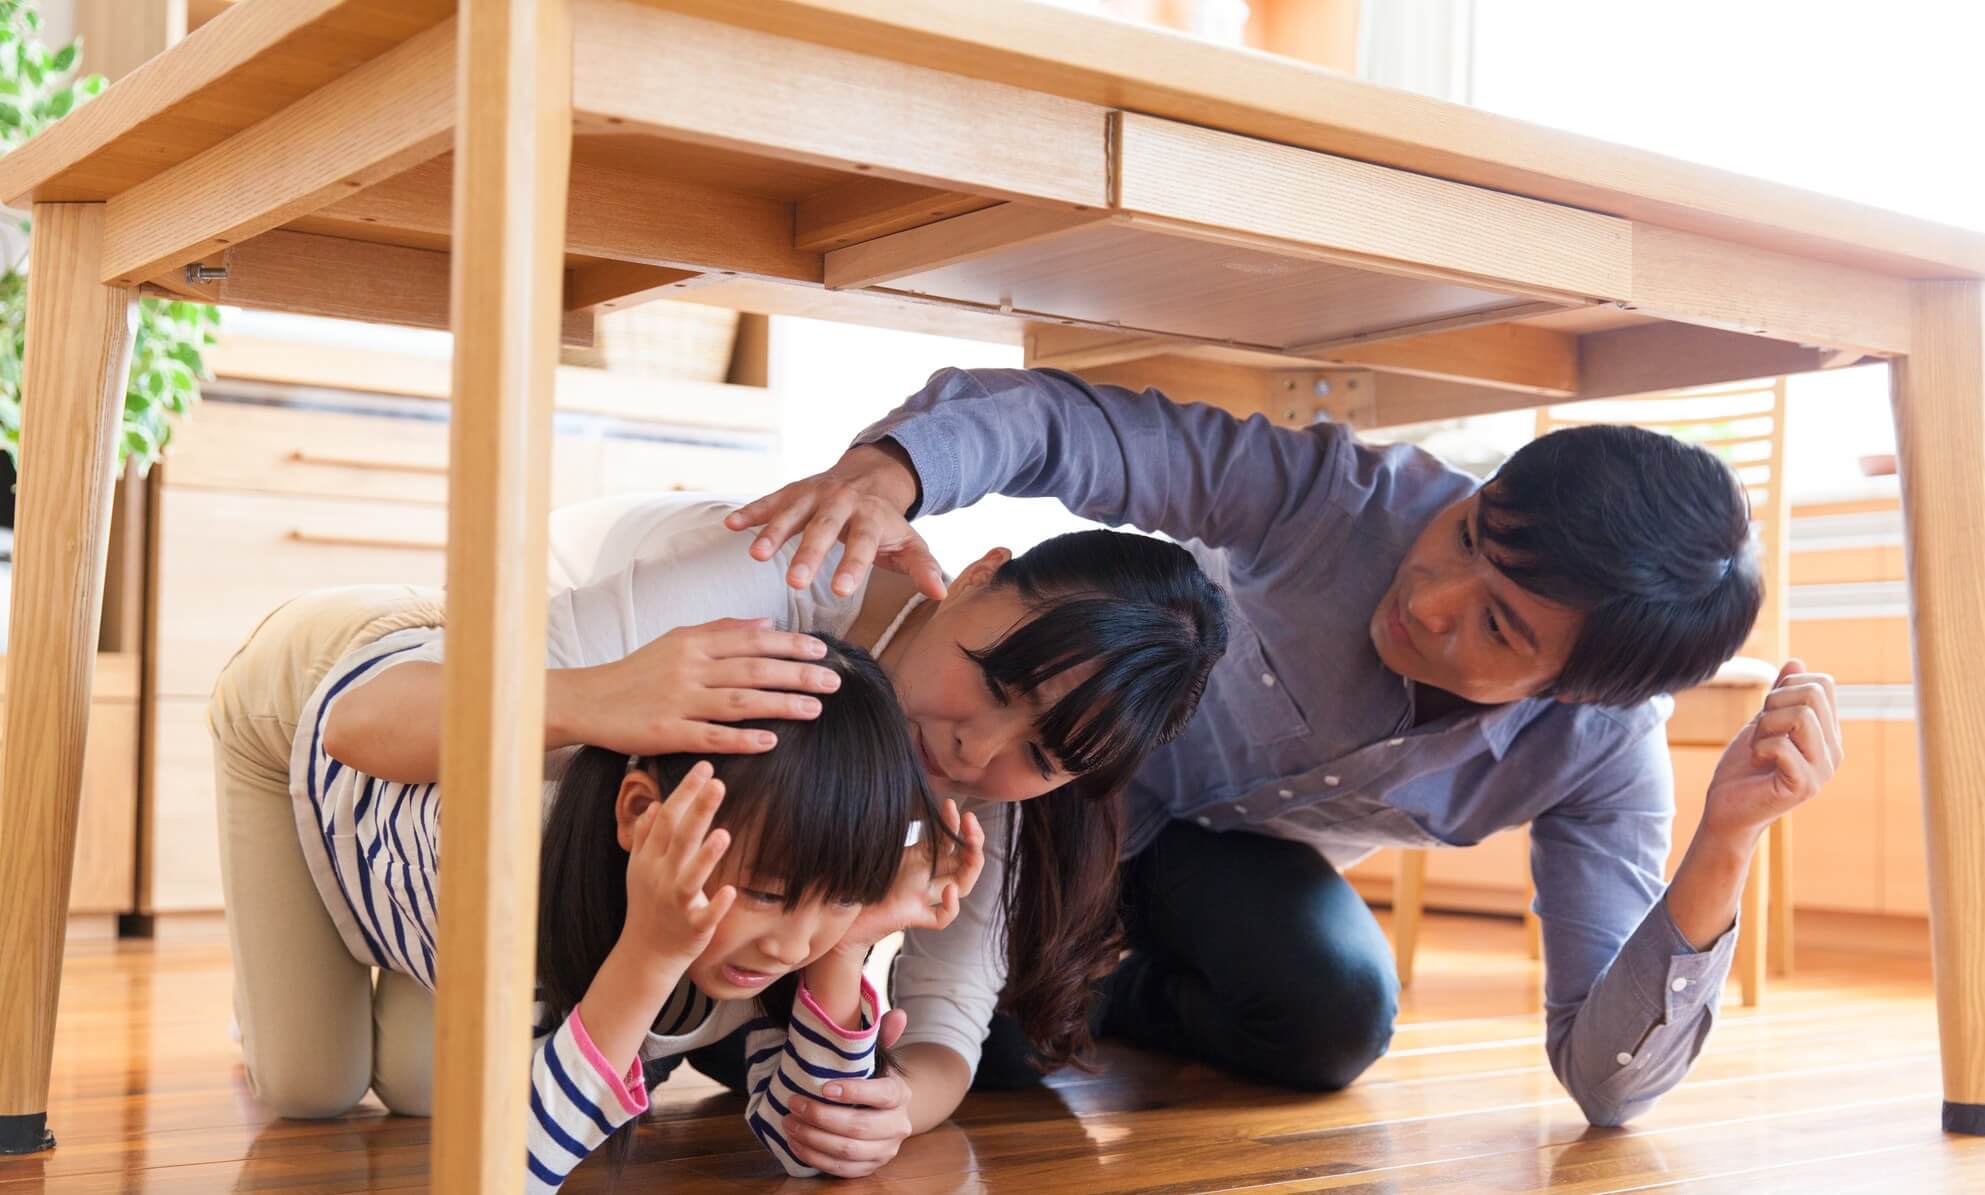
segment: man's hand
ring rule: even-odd
[[[1730,742],[1713,775],[1706,799],[1703,830],[1735,836],[1753,836],[1815,795],[1838,769],[1844,759],[1834,680],[1830,675],[1808,672],[1802,659],[1787,661],[1757,716]]]
[[[1771,823],[1813,797],[1840,767],[1843,757],[1833,678],[1806,671],[1803,660],[1788,660],[1758,715],[1737,734],[1723,755],[1710,782],[1701,823],[1668,888],[1664,901],[1675,926],[1697,951],[1706,949],[1732,926],[1753,853],[1760,836]]]
[[[788,485],[737,510],[724,521],[732,531],[763,527],[748,551],[757,561],[769,560],[792,536],[801,535],[801,543],[788,573],[788,583],[797,590],[809,586],[834,543],[847,545],[831,588],[841,597],[855,593],[875,563],[911,577],[920,591],[936,601],[947,592],[939,566],[921,537],[904,516],[918,496],[918,480],[905,452],[891,441],[851,447],[831,469]]]

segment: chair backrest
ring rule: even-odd
[[[1709,449],[1733,467],[1749,493],[1754,528],[1760,540],[1766,592],[1757,625],[1740,653],[1778,665],[1789,653],[1789,621],[1785,598],[1790,579],[1785,537],[1791,508],[1784,480],[1786,384],[1783,378],[1740,385],[1547,406],[1537,409],[1536,435],[1540,436],[1562,428],[1603,423],[1630,424],[1656,430]]]

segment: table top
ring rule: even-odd
[[[1395,90],[1301,62],[1022,0],[571,0],[575,59],[565,290],[568,339],[588,335],[598,304],[664,297],[1006,341],[1059,324],[1078,336],[1029,359],[1068,366],[1147,355],[1095,339],[1146,338],[1255,371],[1346,361],[1345,348],[1418,337],[1388,360],[1391,420],[1516,405],[1511,397],[1591,397],[1784,373],[1908,350],[1911,279],[1985,276],[1985,236]],[[106,280],[242,305],[447,328],[457,3],[453,0],[242,0],[0,162],[0,196],[12,202],[107,202]],[[225,263],[229,279],[204,290],[181,267]]]
[[[1984,235],[1382,87],[1295,60],[1204,43],[1177,33],[1017,0],[644,0],[653,7],[1109,107],[1126,109],[1733,240],[1917,277],[1985,274]],[[453,0],[244,0],[0,163],[0,194],[10,201],[103,199],[289,104],[327,81],[453,15]]]

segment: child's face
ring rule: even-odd
[[[789,911],[785,907],[785,893],[775,882],[759,880],[742,869],[734,852],[721,861],[704,889],[712,895],[727,883],[737,887],[737,898],[714,932],[711,940],[686,973],[699,990],[716,1000],[753,998],[778,978],[819,958],[843,938],[861,909],[860,904],[831,902],[810,895]]]

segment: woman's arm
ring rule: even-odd
[[[825,647],[812,636],[774,630],[760,621],[724,620],[672,630],[619,660],[588,667],[547,670],[543,741],[547,750],[587,743],[639,756],[680,752],[747,754],[768,750],[776,741],[773,735],[719,724],[757,718],[811,719],[821,708],[810,692],[831,692],[839,683],[833,671],[801,661],[821,658]],[[372,777],[404,783],[424,783],[438,779],[443,695],[442,665],[415,659],[390,667],[340,695],[326,714],[324,750],[335,759]]]
[[[959,1106],[970,1088],[974,1072],[966,1060],[948,1047],[928,1042],[905,1045],[896,1052],[911,1091],[908,1109],[912,1135],[925,1133],[948,1120]]]

